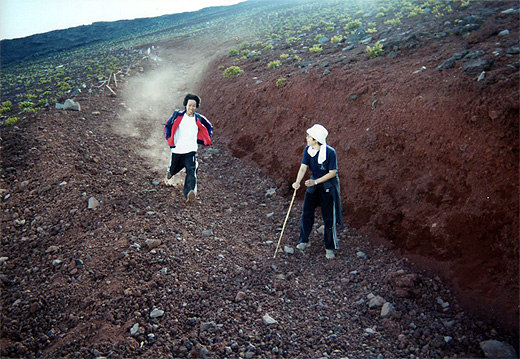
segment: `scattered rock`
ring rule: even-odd
[[[246,293],[242,291],[239,291],[235,297],[235,301],[238,302],[239,302],[245,299],[246,295]]]
[[[203,230],[202,232],[202,235],[205,237],[209,237],[213,235],[213,230],[211,229],[207,230]]]
[[[159,239],[147,239],[145,242],[147,246],[150,250],[154,249],[158,247],[162,244],[162,241]]]
[[[94,197],[90,197],[88,200],[88,209],[94,209],[100,206],[100,202]]]
[[[395,291],[396,296],[404,298],[413,298],[419,295],[420,290],[417,286],[419,280],[417,274],[407,274],[403,271],[391,272],[387,277],[387,281],[391,284]]]
[[[378,295],[370,299],[368,305],[370,309],[372,309],[380,307],[385,303],[385,299]]]
[[[80,104],[70,99],[68,99],[62,104],[56,103],[55,106],[56,109],[69,110],[80,111],[81,109]]]
[[[158,318],[163,316],[164,315],[164,311],[159,309],[153,309],[151,313],[150,314],[150,318]]]
[[[139,330],[139,325],[140,324],[136,323],[130,328],[130,334],[133,336],[137,334]]]
[[[362,251],[358,251],[356,254],[357,257],[363,259],[367,259],[367,255]]]
[[[266,191],[265,196],[265,197],[270,198],[268,197],[273,197],[276,193],[276,189],[274,188],[270,188]]]
[[[389,302],[385,302],[387,303],[384,303],[381,310],[380,315],[382,318],[386,318],[390,317],[395,310],[394,306]]]
[[[270,316],[269,314],[265,314],[262,318],[264,324],[268,325],[277,324],[277,321]]]
[[[485,355],[485,358],[494,359],[504,359],[519,358],[515,350],[511,345],[495,340],[488,340],[480,343],[480,346]]]
[[[200,332],[210,331],[216,327],[216,323],[211,321],[212,322],[207,322],[201,323],[200,328]]]

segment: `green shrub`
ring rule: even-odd
[[[401,24],[401,20],[397,18],[395,19],[386,20],[384,23],[385,25],[389,25],[393,26]]]
[[[317,44],[313,45],[313,47],[309,49],[309,52],[314,53],[318,53],[322,51],[323,51],[323,49],[321,45],[322,44]]]
[[[291,37],[287,39],[286,42],[290,44],[297,41],[299,39],[295,37]]]
[[[382,55],[384,51],[383,50],[383,44],[382,46],[378,40],[373,47],[368,46],[366,47],[366,51],[371,59]]]
[[[362,24],[360,20],[353,20],[346,24],[344,28],[346,32],[347,31],[351,31],[356,29],[360,27]]]
[[[2,115],[11,111],[12,107],[12,102],[10,101],[6,101],[2,103],[2,105],[0,109],[0,114]]]
[[[66,82],[64,81],[62,81],[58,83],[58,85],[63,92],[68,91],[72,89],[70,85]]]
[[[287,59],[289,56],[289,54],[284,54],[286,53],[280,55],[281,60],[282,59]]]
[[[279,87],[283,86],[286,81],[286,79],[284,78],[278,78],[276,82],[276,86]]]
[[[17,117],[10,117],[12,118],[8,118],[4,123],[4,126],[7,126],[12,125],[18,122],[19,120],[19,118]]]
[[[230,66],[232,67],[228,67],[224,72],[224,76],[225,78],[236,77],[243,73],[245,71],[241,70],[238,66]]]
[[[333,36],[331,39],[331,43],[335,44],[339,43],[343,40],[343,36],[341,35],[337,36]]]
[[[281,64],[280,60],[276,60],[269,62],[267,67],[270,69],[273,69],[281,66]]]
[[[24,101],[19,104],[19,110],[22,111],[26,111],[34,107],[34,103],[29,101]]]
[[[237,56],[239,55],[239,51],[236,49],[235,48],[231,49],[228,53],[228,56],[231,57]]]
[[[434,13],[435,17],[441,17],[445,14],[442,13],[442,8],[439,6],[435,6],[433,10],[433,15]]]
[[[408,15],[409,18],[414,17],[419,15],[423,15],[425,13],[423,9],[421,7],[417,6],[412,6]]]
[[[301,61],[302,58],[300,56],[296,55],[295,55],[293,59],[296,61]]]
[[[242,49],[241,54],[242,56],[246,56],[246,58],[248,54],[249,55],[251,51],[247,49],[243,50]]]

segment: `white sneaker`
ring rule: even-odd
[[[302,250],[303,250],[309,246],[310,246],[310,243],[308,242],[300,242],[296,247],[297,249]]]
[[[326,249],[326,258],[329,259],[333,259],[335,256],[334,250],[328,249]]]
[[[195,198],[195,192],[192,190],[190,190],[187,196],[186,202],[188,203],[193,201]]]

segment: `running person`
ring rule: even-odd
[[[204,116],[194,111],[200,106],[201,99],[196,95],[188,94],[184,97],[183,105],[186,107],[184,111],[175,111],[165,128],[165,136],[171,149],[171,160],[167,172],[167,178],[169,179],[184,168],[186,169],[186,174],[183,192],[187,202],[193,201],[197,193],[197,170],[198,164],[196,156],[198,144],[211,145],[212,125]]]

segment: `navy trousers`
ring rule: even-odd
[[[181,154],[171,153],[171,161],[170,165],[168,169],[169,173],[173,176],[179,172],[184,168],[186,169],[186,174],[184,186],[183,191],[185,198],[192,189],[196,194],[197,184],[197,180],[196,176],[197,168],[196,152],[190,152],[185,154]]]
[[[301,228],[299,241],[307,243],[313,227],[315,214],[315,209],[320,205],[324,224],[324,243],[326,249],[338,249],[338,244],[336,230],[336,217],[334,201],[331,188],[324,188],[322,183],[316,186],[308,188],[305,194],[301,220]]]

